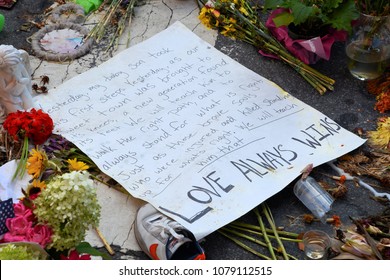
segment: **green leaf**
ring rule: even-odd
[[[323,1],[323,3],[321,5],[321,9],[323,12],[324,13],[330,13],[342,3],[345,1],[343,0],[326,0],[328,1]]]
[[[304,1],[300,0],[265,0],[265,8],[275,9],[281,7],[291,10],[292,18],[284,14],[273,20],[277,26],[287,25],[292,22],[297,26],[300,25],[304,25],[310,28],[319,28],[320,26],[329,25],[339,30],[344,30],[351,31],[351,21],[358,18],[359,14],[355,4],[355,0],[334,0],[320,1],[308,0]]]
[[[349,31],[348,32],[352,30],[352,27],[351,22],[359,17],[359,13],[356,8],[354,1],[355,0],[347,0],[336,8],[331,15],[329,15],[328,21],[334,29],[343,30]]]
[[[288,26],[290,23],[294,21],[294,19],[293,15],[288,12],[284,12],[277,15],[273,18],[273,22],[275,23],[276,27],[284,26]]]
[[[77,252],[82,253],[83,253],[95,256],[100,256],[104,259],[106,260],[110,260],[112,259],[108,254],[101,252],[95,248],[91,246],[88,242],[81,242],[76,248]]]
[[[307,21],[308,19],[309,18],[315,14],[315,7],[311,6],[307,6],[300,2],[294,2],[291,6],[292,16],[293,14],[294,20],[294,24],[297,25],[298,25]]]

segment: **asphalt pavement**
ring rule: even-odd
[[[215,47],[248,68],[279,85],[283,89],[302,101],[320,111],[348,130],[354,132],[359,128],[367,131],[375,129],[378,117],[390,115],[380,113],[374,109],[375,103],[375,97],[367,92],[365,83],[354,78],[350,74],[346,66],[346,57],[343,43],[335,43],[333,47],[330,60],[317,62],[313,67],[336,81],[334,90],[321,96],[291,68],[278,61],[261,56],[253,46],[218,35]],[[53,2],[46,0],[20,0],[10,9],[0,9],[6,20],[5,28],[0,34],[0,44],[10,44],[17,48],[23,49],[32,54],[31,46],[28,42],[28,38],[39,29],[31,21],[39,22],[43,10],[50,6]],[[321,229],[334,236],[333,227],[329,224],[315,222],[311,224],[304,223],[299,219],[293,219],[309,212],[304,206],[294,195],[292,189],[293,183],[266,201],[270,207],[277,225],[288,231],[299,233],[312,229]],[[346,183],[348,190],[347,194],[341,199],[337,199],[328,215],[338,214],[344,224],[351,224],[349,217],[362,217],[381,213],[388,205],[371,198],[373,193],[362,187],[357,187],[352,181]],[[208,259],[257,259],[258,257],[242,249],[219,233],[215,232],[201,240],[201,244],[205,251]],[[336,175],[336,173],[326,164],[315,169],[311,175],[319,181],[332,181],[327,175]],[[299,258],[303,258],[303,254],[295,243],[285,243],[288,252]],[[239,220],[256,223],[256,216],[252,212],[243,216]],[[132,254],[134,258],[145,259],[147,258],[142,252],[134,251],[125,254]],[[115,247],[117,251],[115,258],[121,258],[124,253]],[[265,253],[268,249],[258,248]],[[369,178],[364,178],[368,182],[372,180]]]

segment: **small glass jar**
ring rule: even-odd
[[[331,247],[331,240],[327,233],[324,232],[319,230],[311,230],[306,232],[303,236],[302,241],[303,239],[304,249],[306,259],[315,260],[320,260],[327,259],[328,257],[328,252]]]
[[[390,16],[372,16],[361,13],[359,18],[353,28],[353,32],[350,35],[346,43],[347,66],[350,72],[353,76],[360,80],[372,80],[381,76],[390,64]]]

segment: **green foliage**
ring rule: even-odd
[[[333,11],[333,13],[329,14],[327,21],[335,28],[339,30],[345,30],[350,31],[351,29],[351,21],[358,18],[359,14],[353,1],[348,1],[340,4],[338,8]]]
[[[320,28],[324,26],[330,26],[336,29],[350,31],[352,27],[351,26],[352,20],[357,19],[359,15],[359,13],[355,5],[354,0],[276,0],[265,0],[264,8],[269,9],[285,8],[286,11],[275,17],[274,20],[276,26],[288,26],[291,22],[296,26],[303,26],[307,29],[311,29]]]
[[[322,16],[320,9],[316,6],[308,6],[298,1],[292,1],[291,4],[291,13],[293,17],[293,21],[295,25],[299,25],[303,23],[316,17],[320,18],[321,14]]]
[[[32,246],[26,243],[21,243],[16,245],[12,243],[8,243],[3,245],[0,247],[0,260],[41,260],[46,259],[46,255],[43,255],[41,252],[42,249],[38,250]]]
[[[78,253],[83,253],[88,254],[94,256],[99,256],[103,258],[105,260],[112,260],[112,259],[108,254],[101,252],[97,249],[93,247],[87,242],[82,242],[76,246],[76,249]]]

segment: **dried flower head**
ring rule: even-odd
[[[390,117],[382,117],[384,118],[380,118],[377,124],[377,130],[375,131],[369,131],[367,132],[368,140],[368,144],[373,145],[371,146],[377,147],[383,149],[389,149],[390,137]]]
[[[342,250],[349,253],[364,259],[376,259],[371,247],[366,240],[363,235],[361,235],[356,232],[349,230],[346,233],[345,242],[341,247]]]
[[[384,113],[389,110],[390,110],[390,72],[386,72],[385,74],[378,78],[367,82],[367,89],[369,93],[376,95],[376,99],[375,110],[377,110],[382,113]],[[389,7],[389,12],[390,10],[390,5]]]
[[[315,219],[315,217],[311,214],[304,214],[303,217],[303,221],[308,224],[311,224]]]

